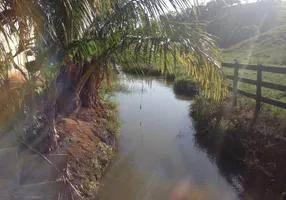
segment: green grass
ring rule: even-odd
[[[266,82],[274,83],[284,85],[286,85],[286,75],[271,73],[267,72],[263,72],[263,75],[262,80]],[[271,89],[266,88],[262,88],[262,96],[286,102],[286,92],[283,92]],[[263,104],[262,109],[265,111],[270,111],[273,113],[280,115],[282,117],[286,116],[286,110],[273,106],[267,104]],[[238,100],[239,107],[240,106],[246,108],[254,108],[255,106],[255,101],[249,98],[240,96]],[[257,80],[257,74],[255,71],[247,70],[239,70],[239,76],[244,78],[248,78],[253,80]],[[245,83],[238,82],[238,89],[240,89],[244,91],[250,92],[255,94],[256,92],[256,86]],[[229,75],[233,75],[233,69],[225,68],[223,68],[224,73]],[[232,81],[228,80],[228,84],[232,85]]]
[[[108,80],[106,79],[103,80],[100,86],[100,93],[101,97],[105,98],[111,96],[116,92],[121,92],[126,93],[130,92],[128,85],[124,84],[121,80],[119,75],[112,71],[109,75],[109,79]]]
[[[119,101],[115,99],[110,99],[107,103],[106,108],[108,115],[108,123],[106,125],[106,129],[111,133],[117,135],[115,136],[119,136],[120,132],[121,121],[120,120],[118,112],[119,110],[120,104],[119,106]]]
[[[141,63],[138,64],[133,66],[129,66],[123,65],[122,70],[124,73],[143,76],[148,76],[163,77],[164,75],[156,66],[155,68],[155,64],[150,64],[148,65]],[[166,78],[169,80],[174,80],[176,75],[177,74],[170,74],[168,73]]]
[[[199,85],[191,76],[185,75],[188,73],[182,68],[184,67],[177,65],[172,73],[173,74],[167,74],[167,75],[166,79],[172,81],[174,80],[173,89],[174,92],[178,98],[183,99],[189,99],[190,97],[194,97],[200,90]],[[147,65],[139,62],[138,66],[127,66],[123,65],[122,69],[124,73],[142,76],[149,76],[162,77],[164,76],[159,69],[155,67],[155,64],[150,63],[152,64]]]
[[[231,47],[222,51],[223,55],[223,62],[229,62],[233,63],[233,60],[236,59],[243,64],[256,64],[261,61],[265,65],[282,66],[286,66],[286,36],[285,34],[286,30],[286,26],[284,25],[266,32],[266,33],[260,35],[246,40]]]
[[[259,61],[265,66],[275,66],[286,67],[286,26],[284,25],[266,32],[266,33],[260,35],[249,39],[231,47],[231,48],[223,50],[223,62],[232,63],[234,59],[237,59],[239,63],[244,64],[252,64],[256,65]],[[279,74],[266,72],[263,72],[263,81],[282,85],[286,85],[286,75]],[[262,88],[262,95],[266,97],[275,99],[286,102],[286,92],[282,92],[275,90],[264,88]],[[239,69],[239,76],[244,78],[248,78],[253,80],[257,80],[257,74],[255,71],[247,70],[243,70]],[[238,83],[238,88],[247,92],[256,93],[256,86],[244,83]],[[281,114],[286,116],[286,112],[285,109],[281,109],[276,107],[264,104],[263,109],[273,111],[274,113]],[[240,98],[241,104],[250,107],[256,103],[248,98]],[[233,75],[233,69],[223,68],[224,73],[229,75]],[[233,81],[229,81],[230,85]]]

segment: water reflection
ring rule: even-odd
[[[231,186],[222,177],[216,165],[209,160],[205,152],[200,151],[195,147],[194,140],[194,132],[193,123],[189,116],[189,109],[190,101],[186,100],[177,99],[173,92],[171,83],[163,80],[157,80],[143,78],[139,79],[131,77],[125,77],[124,81],[133,91],[129,93],[118,93],[117,97],[120,102],[120,114],[121,120],[125,122],[121,129],[121,135],[119,139],[119,153],[114,163],[109,170],[104,181],[105,186],[102,191],[101,195],[101,199],[106,200],[137,200],[148,200],[153,199],[158,200],[193,199],[191,200],[202,199],[227,200],[238,199]]]
[[[229,185],[233,188],[240,198],[244,195],[243,194],[244,190],[242,186],[242,182],[241,177],[237,174],[241,174],[240,168],[241,170],[240,164],[234,159],[236,158],[230,158],[228,159],[224,153],[223,145],[215,143],[214,141],[206,136],[202,136],[199,134],[195,134],[194,140],[196,148],[201,151],[205,152],[207,156],[212,163],[216,164],[219,170],[220,175],[225,178],[225,179]]]
[[[217,143],[210,137],[208,135],[196,133],[194,136],[195,145],[198,150],[205,152],[211,161],[218,167],[219,173],[227,182],[233,189],[240,199],[264,200],[273,199],[281,200],[281,184],[283,192],[283,183],[278,183],[271,181],[271,177],[268,177],[258,169],[256,170],[247,168],[239,157],[237,157],[237,152],[235,157],[232,155],[234,154],[230,148],[231,141],[224,140]]]

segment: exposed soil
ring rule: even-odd
[[[71,118],[65,118],[60,121],[56,128],[59,135],[59,148],[56,153],[66,153],[69,155],[68,170],[71,181],[86,199],[95,199],[100,185],[99,181],[111,162],[114,153],[116,142],[116,138],[115,133],[107,129],[107,113],[105,109],[101,108],[97,109],[98,110],[93,109],[81,108],[77,115],[76,120]]]
[[[58,149],[51,153],[66,153],[69,155],[68,168],[68,175],[75,187],[85,199],[95,199],[100,185],[100,180],[110,163],[115,151],[116,143],[116,134],[115,125],[111,126],[110,125],[115,119],[113,119],[116,114],[109,114],[117,111],[107,102],[102,101],[94,108],[87,108],[81,107],[75,117],[65,118],[61,119],[57,124],[56,128],[58,136]],[[0,95],[0,122],[5,123],[12,116],[10,111],[5,106],[10,103],[14,97],[17,98],[17,90],[21,88],[23,84],[23,80],[20,75],[14,74],[4,86],[0,87],[0,91],[2,95]]]

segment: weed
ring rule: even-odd
[[[106,123],[107,121],[106,128],[108,132],[116,135],[117,136],[119,135],[120,131],[121,122],[118,113],[119,108],[119,104],[118,100],[112,99],[110,99],[107,103],[106,109],[107,111],[107,118]]]
[[[230,121],[232,120],[226,119],[221,119],[219,123],[219,129],[224,130],[231,130],[235,128],[235,126],[234,122]]]
[[[107,95],[113,95],[115,91],[116,92],[120,92],[127,93],[129,92],[129,87],[125,83],[121,82],[119,75],[118,75],[113,72],[110,76],[108,80],[107,79],[103,80],[100,86],[100,93],[101,97],[105,97]]]

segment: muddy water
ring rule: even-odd
[[[216,165],[207,157],[206,153],[198,148],[194,141],[194,129],[192,120],[188,114],[190,104],[190,100],[183,100],[176,98],[170,86],[165,84],[163,80],[143,80],[126,78],[125,81],[128,85],[131,92],[127,93],[118,93],[117,97],[120,103],[120,116],[123,123],[119,140],[119,151],[117,157],[107,173],[105,180],[103,181],[104,187],[100,195],[102,200],[153,200],[184,199],[188,200],[207,199],[229,200],[238,199],[233,188],[229,185],[220,173]]]

